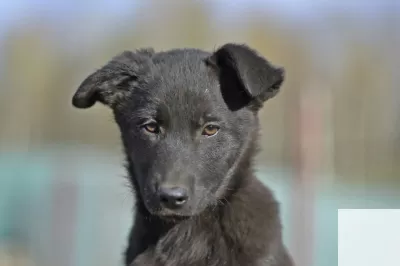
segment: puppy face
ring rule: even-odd
[[[257,112],[262,103],[276,94],[283,80],[283,70],[274,67],[247,46],[232,44],[227,44],[213,53],[192,49],[173,50],[168,52],[156,53],[151,50],[140,50],[136,52],[125,52],[112,60],[104,67],[87,78],[78,89],[73,100],[74,105],[81,108],[87,108],[99,101],[111,107],[120,130],[131,174],[131,180],[141,201],[150,213],[163,217],[176,216],[191,216],[218,202],[230,188],[232,177],[240,160],[252,141],[258,129]]]

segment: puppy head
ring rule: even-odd
[[[250,159],[246,152],[254,141],[258,128],[257,113],[263,103],[277,93],[284,79],[284,69],[275,67],[248,46],[235,44],[226,44],[213,53],[192,49],[179,49],[157,53],[150,49],[133,52],[125,52],[114,58],[102,68],[92,74],[84,80],[73,97],[73,105],[79,108],[87,108],[99,102],[111,107],[120,130],[129,166],[131,181],[135,188],[139,200],[150,213],[163,217],[180,216],[192,216],[213,205],[231,189],[233,178],[241,161]]]

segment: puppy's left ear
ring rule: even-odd
[[[219,73],[220,83],[223,95],[229,105],[234,109],[238,109],[246,105],[250,105],[257,109],[262,106],[263,102],[275,96],[279,90],[284,80],[284,68],[274,66],[261,56],[254,50],[247,46],[238,44],[228,43],[221,47],[209,58],[208,63],[216,67]]]

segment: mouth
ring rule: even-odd
[[[154,214],[156,215],[162,219],[164,220],[171,221],[180,221],[185,220],[191,217],[190,215],[184,214],[173,210],[167,209],[162,209],[158,211]]]
[[[145,201],[145,206],[149,213],[162,219],[162,220],[171,221],[176,221],[185,220],[189,218],[190,218],[191,214],[190,213],[188,214],[181,211],[183,210],[175,209],[171,209],[160,206],[160,204],[155,202]]]

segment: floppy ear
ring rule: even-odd
[[[221,47],[210,57],[208,62],[215,66],[218,71],[223,95],[233,109],[238,109],[253,102],[253,107],[259,108],[266,100],[275,96],[284,80],[284,68],[274,66],[261,56],[254,50],[245,45],[229,43]]]
[[[88,108],[94,105],[98,101],[113,108],[120,98],[127,94],[134,84],[138,82],[139,77],[143,74],[144,68],[149,61],[151,55],[155,52],[151,49],[143,49],[136,52],[126,51],[115,57],[103,67],[87,77],[81,84],[75,93],[72,99],[72,104],[78,108]]]

